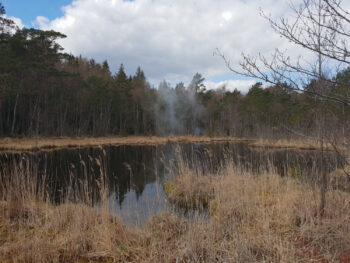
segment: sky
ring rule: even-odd
[[[235,87],[245,93],[257,80],[244,78],[229,71],[221,57],[214,55],[217,48],[224,53],[234,67],[239,69],[238,65],[242,52],[248,54],[255,55],[260,52],[267,55],[272,54],[277,47],[297,55],[300,51],[282,38],[275,34],[266,20],[259,15],[260,9],[276,18],[287,15],[290,10],[287,0],[157,0],[32,0],[0,0],[5,6],[8,17],[12,17],[20,25],[48,30],[54,30],[66,34],[67,38],[60,41],[66,52],[89,58],[93,58],[99,62],[108,60],[112,72],[116,72],[122,62],[128,74],[133,74],[139,65],[143,69],[151,84],[156,84],[163,80],[174,84],[180,82],[189,83],[195,73],[200,72],[206,80],[205,85],[209,88],[219,88],[224,86],[232,91]]]

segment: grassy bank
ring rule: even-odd
[[[220,262],[350,262],[350,231],[349,227],[350,221],[350,194],[335,190],[330,190],[327,195],[327,205],[325,215],[321,218],[318,213],[319,203],[319,188],[306,185],[302,185],[292,178],[284,178],[272,173],[267,173],[256,175],[239,172],[233,168],[226,168],[218,180],[210,180],[211,186],[204,187],[202,195],[210,197],[211,191],[207,189],[215,188],[215,196],[211,198],[209,210],[211,216],[209,224],[197,225],[200,244],[204,250],[209,249],[207,262],[211,262],[218,258]],[[193,189],[180,193],[179,198],[191,200],[195,199],[201,202],[196,193],[198,185],[192,184]],[[179,189],[188,189],[188,175],[183,175],[171,182]],[[176,200],[173,196],[171,200]]]
[[[312,150],[320,149],[320,143],[315,140],[307,139],[267,139],[249,138],[227,137],[217,137],[199,136],[187,135],[185,136],[130,136],[122,137],[118,136],[96,137],[65,137],[13,138],[0,138],[0,151],[20,151],[43,150],[51,150],[65,148],[94,147],[108,145],[157,145],[164,144],[169,142],[174,143],[204,143],[227,142],[245,142],[249,143],[249,146],[256,149],[270,149],[274,150],[279,149],[289,149]],[[333,150],[333,146],[328,143],[324,143],[325,150]]]
[[[111,137],[73,137],[29,138],[16,139],[14,138],[4,138],[0,139],[0,150],[5,151],[23,151],[39,149],[42,150],[64,148],[87,147],[91,147],[107,145],[158,145],[170,142],[175,143],[201,143],[224,142],[247,142],[252,141],[245,138],[225,137],[217,137],[195,136],[187,135],[189,136],[166,136],[162,137],[152,136],[139,136],[117,137],[109,136]]]
[[[281,177],[271,172],[254,175],[229,165],[223,167],[218,174],[199,176],[189,169],[181,169],[180,175],[169,182],[169,193],[175,201],[199,203],[205,202],[210,214],[209,220],[187,220],[179,216],[168,214],[161,214],[154,217],[142,228],[126,227],[116,215],[109,212],[106,194],[101,188],[102,205],[101,210],[97,211],[77,200],[73,203],[67,201],[60,206],[53,206],[46,202],[44,189],[40,188],[36,182],[27,178],[31,175],[19,169],[1,181],[0,224],[0,262],[343,262],[350,262],[350,195],[339,191],[329,191],[327,195],[327,205],[323,218],[318,215],[319,190],[316,186],[304,185],[294,179]]]
[[[321,144],[317,140],[313,140],[304,138],[302,139],[259,139],[255,140],[248,145],[253,148],[273,149],[290,149],[311,150],[316,150],[321,149]],[[329,143],[324,143],[324,149],[327,150],[334,150],[333,146]]]

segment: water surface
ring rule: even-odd
[[[108,189],[107,193],[110,206],[123,220],[127,224],[144,224],[150,216],[164,211],[175,209],[167,203],[162,184],[171,177],[175,175],[180,159],[199,174],[210,172],[215,175],[226,162],[230,162],[241,167],[246,170],[256,173],[273,169],[282,176],[288,175],[307,180],[317,178],[320,173],[321,154],[317,151],[301,151],[289,150],[267,151],[258,151],[251,149],[245,143],[177,144],[169,143],[164,145],[152,146],[108,146],[97,148],[63,149],[47,152],[0,154],[0,158],[2,166],[23,160],[27,160],[36,172],[47,181],[47,190],[53,203],[59,203],[70,198],[74,200],[73,192],[78,192],[80,196],[85,196],[96,208],[101,206],[100,193],[101,185]],[[329,172],[337,168],[338,162],[334,154],[327,152],[324,156],[325,172]]]

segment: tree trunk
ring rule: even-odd
[[[13,119],[11,131],[11,134],[14,135],[14,132],[16,120],[16,112],[17,108],[18,100],[19,95],[17,94],[16,93],[15,107],[14,105],[13,115]]]

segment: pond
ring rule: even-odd
[[[282,176],[290,175],[307,180],[316,178],[320,171],[321,154],[317,151],[306,151],[286,150],[270,151],[251,149],[247,143],[227,143],[195,144],[187,143],[179,144],[169,143],[164,145],[152,146],[108,146],[96,148],[64,149],[44,152],[22,153],[0,153],[0,162],[3,167],[25,160],[25,165],[29,166],[40,178],[44,178],[47,183],[47,191],[53,203],[59,203],[63,200],[74,200],[77,195],[82,201],[87,200],[97,208],[101,207],[101,184],[103,189],[107,189],[106,193],[110,207],[119,215],[126,224],[144,224],[150,216],[165,211],[174,209],[167,201],[163,189],[164,182],[176,174],[180,159],[199,174],[209,172],[215,174],[227,162],[231,162],[245,170],[257,173],[273,169]],[[335,170],[340,164],[335,155],[329,152],[324,155],[325,173]]]

